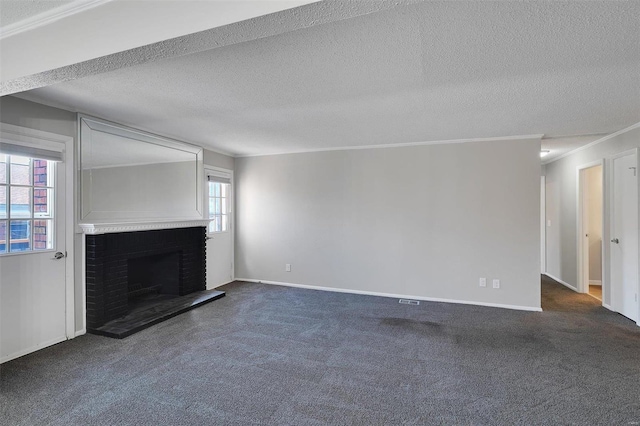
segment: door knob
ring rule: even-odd
[[[54,255],[53,260],[58,260],[64,258],[66,255],[66,253],[58,252],[57,251]]]
[[[613,243],[619,244],[619,239],[617,238],[615,238],[610,241]]]

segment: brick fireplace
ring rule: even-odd
[[[94,235],[86,235],[86,283],[87,331],[99,334],[106,334],[101,331],[104,325],[127,316],[142,303],[150,299],[162,301],[204,291],[206,287],[206,227],[193,227],[132,232],[107,233]]]

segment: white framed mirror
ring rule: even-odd
[[[84,115],[78,115],[79,127],[80,223],[111,223],[194,220],[203,218],[202,184],[203,168],[203,149],[198,147]]]

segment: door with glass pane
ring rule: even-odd
[[[58,173],[56,162],[19,155],[0,154],[0,363],[66,339],[66,325],[65,246],[65,230],[64,171]]]
[[[207,288],[211,289],[227,283],[233,280],[233,247],[232,216],[232,171],[226,171],[207,169],[207,205],[208,217],[211,221],[208,226],[207,257]]]

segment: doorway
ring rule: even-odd
[[[595,162],[578,168],[578,216],[579,260],[578,265],[579,291],[588,294],[603,302],[603,237],[604,233],[603,218],[603,167],[602,162]]]
[[[541,206],[540,213],[541,251],[541,274],[545,274],[547,272],[546,269],[546,177],[541,175],[541,188],[540,197],[541,199],[540,208]]]
[[[619,154],[611,159],[611,205],[610,212],[611,224],[610,228],[611,286],[611,309],[638,323],[640,316],[638,300],[639,282],[638,200],[638,158],[637,149],[632,151]]]
[[[212,289],[233,281],[234,277],[234,243],[233,220],[233,171],[219,168],[206,167],[205,171],[207,180],[206,185],[206,200],[207,217],[210,221],[207,229],[206,260],[207,266],[206,275],[207,289]]]
[[[73,200],[65,195],[72,192],[73,161],[64,162],[65,152],[73,152],[73,139],[66,137],[0,123],[0,363],[10,360],[70,338],[74,337],[73,280],[73,265],[68,254],[72,254],[72,235],[68,230],[73,229]]]

